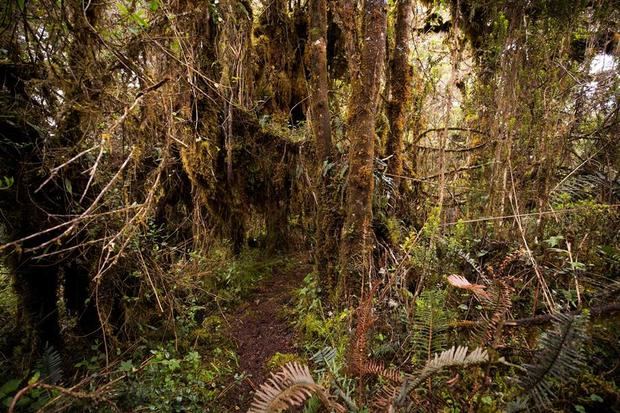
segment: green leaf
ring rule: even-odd
[[[132,361],[133,360],[128,360],[126,361],[122,361],[120,365],[119,370],[122,372],[132,372],[134,368]]]
[[[0,398],[2,398],[15,391],[19,388],[19,383],[20,385],[21,380],[17,379],[13,379],[4,383],[0,388]]]
[[[64,182],[65,190],[70,194],[72,195],[73,194],[72,189],[72,184],[70,180],[66,178],[65,177]]]
[[[138,11],[136,12],[131,14],[130,16],[137,24],[143,28],[149,27],[148,26],[148,22],[140,15],[140,11]]]
[[[1,179],[0,180],[0,190],[5,190],[11,188],[14,184],[14,179],[13,177],[9,177],[5,176]]]
[[[156,12],[157,11],[159,7],[159,3],[158,0],[153,0],[149,2],[149,8],[152,12]]]
[[[40,372],[38,371],[36,371],[32,377],[28,380],[28,385],[32,385],[39,381],[40,376]]]
[[[125,5],[121,3],[116,3],[117,7],[121,13],[121,15],[126,16],[130,14],[129,11]]]
[[[556,236],[552,236],[544,241],[546,243],[551,247],[557,247],[564,238],[562,235],[558,235]]]
[[[176,57],[179,57],[180,56],[180,52],[181,50],[179,41],[175,37],[175,39],[171,41],[170,45],[170,49]]]

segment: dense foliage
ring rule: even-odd
[[[620,412],[620,150],[619,131],[620,4],[616,1],[374,0],[8,0],[0,4],[0,404],[10,412],[49,411],[281,411],[291,408],[307,412],[514,411]]]

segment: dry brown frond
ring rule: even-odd
[[[508,313],[512,306],[512,299],[513,288],[504,281],[502,280],[496,280],[497,292],[494,298],[494,304],[492,316],[491,316],[486,324],[485,337],[485,341],[490,344],[494,343],[501,334],[502,327]]]
[[[394,383],[402,383],[402,376],[400,371],[392,369],[386,368],[382,362],[372,360],[368,360],[362,363],[360,374],[363,375],[369,374],[373,375],[380,376],[393,382]]]
[[[325,389],[314,381],[307,366],[294,362],[288,362],[278,373],[272,373],[271,377],[259,388],[254,397],[248,413],[269,413],[280,412],[291,407],[300,406],[305,402],[305,400],[313,395],[317,396],[325,406],[335,411],[344,413],[346,411],[343,406],[331,400]]]
[[[447,277],[447,281],[453,286],[457,288],[468,290],[475,294],[477,297],[482,298],[486,300],[491,300],[491,296],[485,291],[486,286],[478,284],[473,284],[468,281],[464,276],[454,274]]]
[[[364,372],[363,366],[368,362],[367,351],[367,340],[368,332],[376,320],[376,317],[372,314],[373,308],[372,301],[374,293],[371,291],[360,303],[356,311],[357,315],[357,324],[349,351],[347,367],[350,373],[362,376]]]

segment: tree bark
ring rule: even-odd
[[[371,267],[372,239],[372,197],[374,185],[373,168],[376,135],[375,130],[375,119],[377,104],[377,98],[385,54],[386,6],[384,0],[366,0],[364,7],[363,28],[363,43],[359,69],[351,74],[351,93],[349,107],[347,137],[350,141],[349,158],[349,169],[346,204],[346,214],[342,232],[339,258],[340,266],[340,274],[337,292],[343,291],[349,295],[356,288],[363,285],[362,279],[369,271]]]
[[[310,123],[316,147],[316,181],[318,188],[318,205],[316,217],[316,270],[329,291],[333,287],[335,276],[335,266],[337,261],[339,232],[336,192],[330,188],[333,181],[331,168],[325,168],[326,164],[332,162],[332,156],[333,147],[331,137],[331,131],[328,90],[327,53],[327,0],[310,0],[310,26],[308,44],[308,56],[310,71]]]
[[[326,0],[310,0],[310,24],[308,54],[310,66],[310,114],[311,126],[317,150],[317,158],[321,164],[330,158],[332,148],[328,96],[327,51],[327,7]]]
[[[403,174],[403,144],[406,118],[405,113],[406,109],[411,103],[411,88],[413,76],[413,68],[409,63],[409,57],[410,53],[409,40],[412,30],[413,9],[411,0],[400,0],[397,7],[397,16],[395,28],[395,45],[389,68],[390,72],[389,99],[387,107],[387,113],[389,125],[389,130],[386,145],[386,155],[391,157],[388,162],[388,171],[394,178],[394,187],[397,193],[401,182],[400,178]]]

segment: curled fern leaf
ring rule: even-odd
[[[312,377],[307,366],[294,362],[289,362],[280,371],[274,374],[264,383],[261,386],[255,395],[248,413],[271,413],[283,411],[291,407],[300,406],[312,395],[316,395],[326,407],[339,412],[343,412],[346,410],[340,405],[330,400],[328,395],[323,387],[317,384]]]

